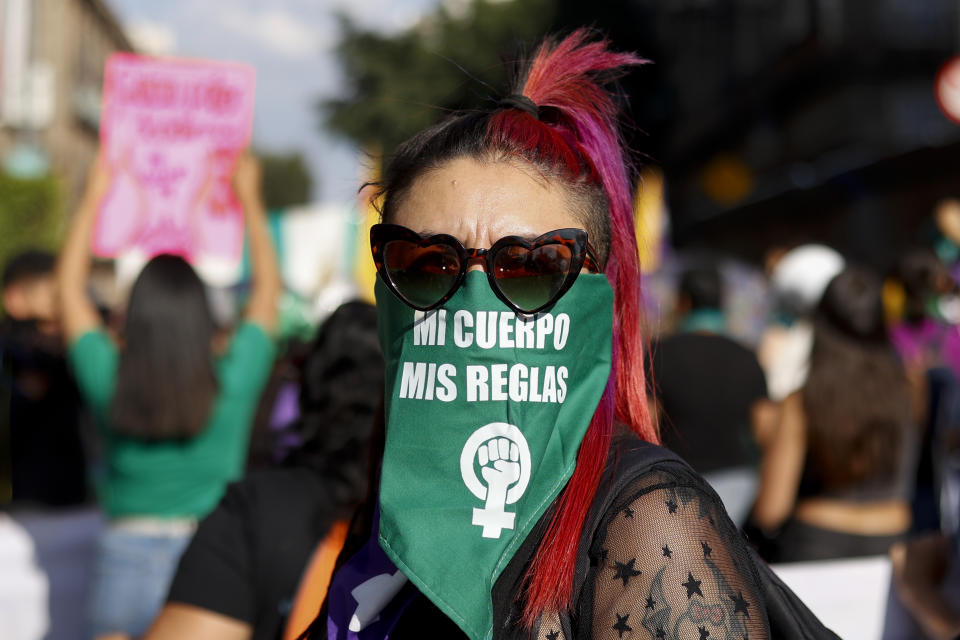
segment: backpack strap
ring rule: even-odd
[[[335,563],[347,537],[348,523],[342,520],[334,523],[316,548],[301,579],[283,635],[284,640],[295,640],[310,626],[325,599]]]
[[[580,600],[590,567],[590,548],[605,516],[625,490],[635,481],[651,471],[654,467],[667,463],[673,463],[688,466],[679,456],[665,448],[641,440],[631,433],[616,436],[612,441],[606,469],[589,513],[585,521],[578,548],[577,561],[574,578],[572,603]]]

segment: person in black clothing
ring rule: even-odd
[[[86,426],[91,424],[67,365],[53,273],[55,258],[49,252],[30,250],[13,257],[4,268],[2,279],[2,300],[4,316],[0,320],[0,505],[30,538],[37,563],[51,586],[43,605],[51,622],[46,636],[52,639],[74,637],[83,620],[83,602],[93,563],[95,539],[101,525],[89,488]]]
[[[663,445],[679,454],[717,490],[734,522],[742,524],[750,510],[756,485],[757,452],[752,426],[770,411],[763,372],[753,352],[724,335],[723,295],[721,273],[712,266],[697,266],[684,271],[680,281],[678,303],[680,319],[678,332],[653,345],[651,363],[653,384],[661,421],[661,434]]]
[[[3,318],[0,322],[0,358],[2,362],[2,386],[0,393],[9,423],[9,431],[0,435],[9,439],[9,459],[11,475],[12,492],[7,497],[15,506],[63,507],[81,504],[88,499],[85,456],[81,438],[81,402],[66,363],[58,318],[53,272],[55,259],[52,254],[39,251],[27,251],[12,258],[5,267],[2,278]]]
[[[303,365],[298,428],[304,444],[285,461],[283,468],[258,471],[230,486],[217,508],[202,521],[180,563],[165,605],[146,638],[153,640],[190,638],[268,640],[281,637],[301,577],[313,551],[336,522],[346,519],[367,491],[367,444],[383,383],[383,361],[376,335],[375,309],[367,303],[351,302],[341,306],[324,322]]]

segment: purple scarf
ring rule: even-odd
[[[406,608],[420,592],[408,584],[408,580],[382,550],[377,540],[379,528],[379,507],[375,512],[370,535],[363,547],[344,565],[334,575],[328,593],[328,639],[333,640],[382,640],[387,639]]]

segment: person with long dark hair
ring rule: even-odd
[[[860,267],[848,267],[830,282],[814,315],[814,342],[805,386],[784,400],[781,422],[764,456],[760,489],[753,512],[754,524],[776,537],[770,558],[784,562],[886,554],[888,548],[910,528],[910,497],[918,437],[907,374],[887,336],[882,305],[882,281],[871,272]]]
[[[318,546],[342,544],[348,518],[365,495],[368,442],[383,383],[383,361],[376,335],[376,313],[371,304],[355,301],[340,306],[322,325],[301,368],[300,417],[295,426],[304,443],[284,461],[283,467],[254,472],[230,486],[217,508],[203,520],[181,560],[164,606],[145,640],[271,640],[298,634],[313,617],[313,609],[294,633],[283,634],[283,629],[296,624],[296,608],[289,607],[299,586],[306,580],[308,562]]]
[[[81,204],[76,213],[58,264],[57,275],[70,361],[82,394],[93,411],[105,443],[106,463],[99,495],[110,524],[101,540],[91,597],[91,635],[100,636],[112,633],[142,635],[161,605],[178,559],[199,520],[216,506],[227,483],[242,474],[254,411],[275,357],[272,339],[280,278],[260,195],[260,168],[252,156],[240,156],[234,174],[235,191],[244,210],[254,282],[244,318],[223,353],[214,352],[215,327],[203,284],[191,266],[181,256],[159,255],[149,261],[133,285],[119,342],[110,337],[85,290],[90,267],[90,239],[99,206],[111,185],[110,172],[102,158],[95,163]]]
[[[383,418],[386,436],[375,469],[379,476],[376,494],[355,522],[321,612],[308,632],[309,637],[353,638],[466,637],[473,638],[706,638],[833,637],[750,553],[715,493],[686,463],[660,447],[645,398],[639,264],[632,209],[631,176],[617,124],[617,107],[603,84],[643,61],[578,31],[559,41],[548,40],[518,68],[512,89],[488,109],[455,114],[400,145],[383,175],[382,223],[371,228],[371,249],[378,273],[376,289],[379,332],[386,364]]]

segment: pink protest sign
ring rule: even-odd
[[[252,126],[255,74],[253,68],[240,64],[193,60],[147,58],[130,54],[115,54],[107,61],[104,85],[104,106],[101,128],[102,147],[113,175],[113,183],[101,209],[93,239],[93,249],[98,255],[111,257],[130,252],[145,253],[147,257],[161,253],[176,253],[194,262],[236,263],[240,258],[243,241],[243,215],[230,186],[230,177],[237,154],[248,144]]]

